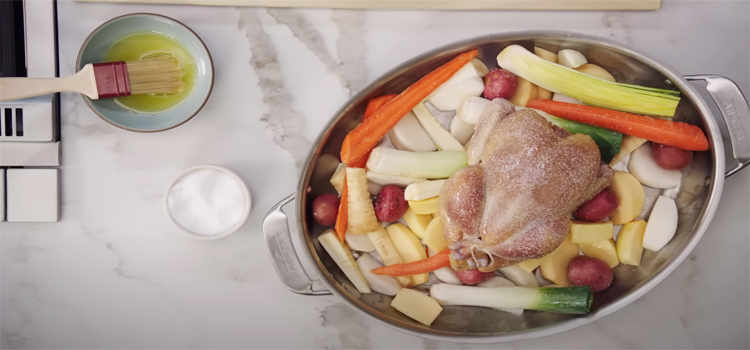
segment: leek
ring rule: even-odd
[[[412,152],[381,147],[375,147],[371,153],[366,165],[367,169],[370,171],[382,174],[416,178],[433,179],[443,179],[449,177],[459,170],[468,166],[467,159],[467,155],[465,151]]]
[[[680,99],[678,91],[673,91],[607,81],[545,60],[535,55],[519,45],[509,45],[496,57],[499,66],[539,86],[551,91],[564,94],[590,105],[633,113],[662,116],[673,117]]]
[[[369,182],[379,185],[384,186],[390,184],[396,185],[401,187],[405,187],[411,184],[419,182],[426,181],[426,179],[422,178],[415,178],[398,176],[382,174],[371,171],[368,171],[366,175]]]
[[[430,286],[430,296],[443,306],[450,305],[476,306],[500,309],[523,309],[571,314],[584,314],[590,311],[593,298],[593,294],[588,286],[578,287],[555,287],[549,288],[511,287],[490,287],[486,288],[470,286],[463,286],[440,283]]]

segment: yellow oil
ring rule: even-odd
[[[185,100],[190,94],[197,78],[197,64],[187,50],[173,37],[157,32],[145,32],[143,33],[136,33],[123,38],[114,43],[107,51],[104,58],[106,62],[121,61],[133,61],[155,56],[167,54],[176,58],[180,64],[185,85],[183,92],[176,94],[168,95],[160,94],[134,95],[116,98],[115,101],[120,105],[130,110],[141,113],[156,114],[170,110]]]

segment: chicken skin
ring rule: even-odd
[[[485,110],[478,123],[475,136],[485,135],[468,145],[468,154],[481,154],[481,162],[458,171],[443,186],[439,198],[439,216],[443,224],[444,234],[450,245],[453,269],[478,269],[485,272],[549,254],[561,244],[569,232],[568,218],[575,209],[609,185],[613,175],[612,168],[600,162],[600,152],[594,141],[587,135],[569,133],[552,125],[542,116],[530,109],[513,112],[512,103],[502,99],[495,99]]]

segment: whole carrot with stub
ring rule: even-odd
[[[377,268],[372,270],[373,274],[392,276],[408,276],[432,272],[441,268],[450,266],[450,261],[449,256],[450,252],[448,248],[446,248],[435,255],[429,258],[409,263],[396,264]]]
[[[471,61],[479,52],[475,49],[461,54],[452,60],[427,74],[380,108],[369,118],[365,120],[348,134],[343,142],[341,152],[341,162],[348,164],[357,161],[363,157],[374,148],[377,144],[403,117],[432,92],[448,80],[463,66]]]
[[[389,95],[384,95],[374,98],[369,101],[364,114],[363,121],[369,118],[372,116],[381,108],[388,102],[399,95],[393,94],[387,94]]]
[[[348,187],[346,177],[344,174],[344,178],[339,209],[335,224],[335,230],[340,241],[344,243],[348,221]],[[398,95],[385,95],[375,98],[369,101],[363,119],[364,120],[369,118],[386,103]],[[348,165],[348,167],[357,168],[364,168],[369,157],[369,152],[364,157]]]
[[[160,55],[136,61],[87,64],[77,73],[71,76],[58,78],[0,78],[0,101],[8,101],[65,91],[82,93],[91,99],[97,99],[119,97],[141,94],[177,94],[184,90],[183,75],[178,61],[172,55]]]
[[[372,117],[375,113],[379,109],[388,102],[398,95],[393,94],[385,95],[374,98],[369,101],[367,106],[363,117],[363,121],[368,119]],[[366,155],[347,165],[350,167],[363,168],[365,167],[370,154],[370,151]]]
[[[348,188],[347,184],[346,175],[344,175],[344,178],[341,195],[338,213],[335,221],[334,230],[337,236],[341,242],[344,242],[348,223]]]
[[[695,125],[639,115],[602,108],[556,101],[536,99],[528,102],[527,107],[544,111],[557,117],[601,127],[628,135],[639,137],[657,143],[693,151],[703,151],[708,150],[709,144],[704,132]]]

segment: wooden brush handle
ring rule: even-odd
[[[68,91],[82,93],[93,99],[97,99],[98,95],[92,65],[86,65],[77,73],[71,76],[59,78],[0,78],[0,102],[12,101],[52,93]]]

